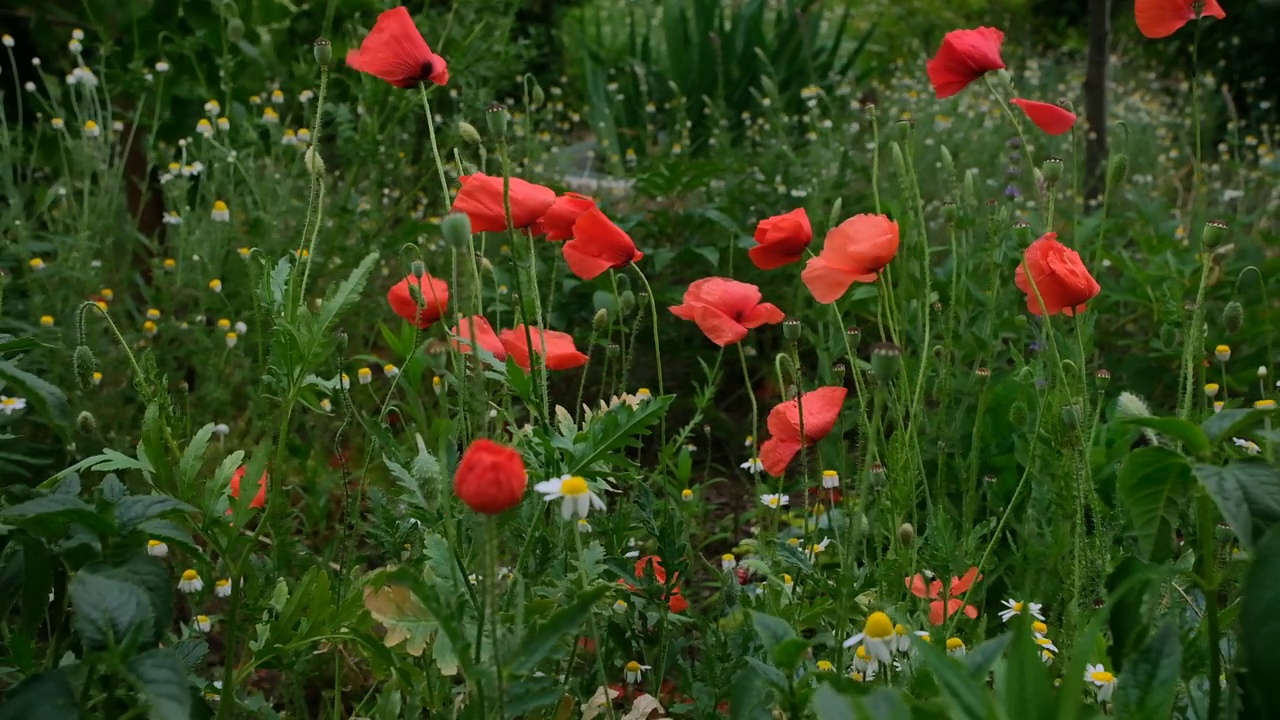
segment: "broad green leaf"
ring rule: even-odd
[[[1118,716],[1137,718],[1155,718],[1172,717],[1174,701],[1181,671],[1182,649],[1177,626],[1171,619],[1166,618],[1137,655],[1129,660],[1121,683],[1117,683],[1113,698]]]
[[[1224,466],[1197,464],[1193,469],[1196,477],[1209,493],[1238,537],[1243,548],[1247,550],[1273,526],[1280,522],[1280,470],[1260,461],[1233,461]]]
[[[553,614],[544,622],[529,630],[521,641],[510,667],[511,671],[518,674],[532,671],[552,650],[562,640],[573,635],[599,603],[601,599],[612,588],[602,584],[580,594],[572,603]]]
[[[969,649],[963,658],[964,664],[971,676],[980,681],[985,681],[992,668],[1008,646],[1012,638],[1011,634],[1006,633],[985,641]]]
[[[1184,449],[1189,453],[1198,457],[1206,457],[1211,450],[1211,442],[1203,429],[1188,421],[1174,417],[1137,417],[1124,420],[1128,424],[1149,428],[1181,443]]]
[[[74,574],[69,584],[73,625],[88,650],[100,650],[115,646],[128,646],[152,635],[154,620],[148,595],[137,585],[82,570]]]
[[[189,717],[192,698],[187,686],[185,667],[177,654],[167,649],[152,649],[128,659],[126,667],[132,681],[146,700],[151,720],[170,720]]]
[[[758,674],[760,679],[762,679],[773,687],[779,690],[785,690],[787,687],[787,676],[782,671],[775,667],[752,657],[746,657],[745,659],[749,666]]]
[[[171,649],[178,660],[188,670],[195,670],[208,653],[210,647],[206,641],[196,638],[189,638],[177,641]]]
[[[991,699],[982,682],[974,679],[961,664],[930,643],[913,637],[912,644],[923,660],[925,666],[932,671],[939,686],[951,700],[952,717],[968,720],[986,720],[994,715]]]
[[[160,540],[168,544],[176,545],[194,556],[199,556],[202,552],[201,548],[197,545],[187,530],[174,521],[162,518],[158,518],[141,522],[134,528],[135,532],[145,536],[148,540],[153,539]]]
[[[1126,508],[1138,539],[1139,549],[1144,559],[1160,563],[1171,555],[1174,529],[1178,522],[1179,514],[1188,492],[1193,486],[1190,467],[1184,457],[1169,449],[1161,447],[1145,447],[1129,455],[1119,473],[1117,490],[1122,503]]]
[[[828,683],[820,683],[810,701],[810,709],[817,720],[856,720],[857,716],[851,699],[841,694]]]
[[[1030,618],[1018,617],[1018,626],[1010,636],[1012,640],[1005,658],[996,668],[995,688],[1006,718],[1022,720],[1035,720],[1052,717],[1053,710],[1047,699],[1052,695],[1052,687],[1048,672],[1040,657],[1041,650],[1034,642],[1029,628]]]
[[[1261,424],[1264,418],[1275,414],[1275,411],[1266,409],[1241,408],[1224,410],[1211,415],[1202,423],[1201,428],[1211,442],[1216,444],[1227,441],[1254,426]]]
[[[146,642],[156,642],[172,622],[174,613],[173,603],[175,584],[173,575],[163,560],[147,555],[140,542],[136,549],[121,561],[111,564],[96,562],[86,565],[82,570],[102,577],[127,583],[140,588],[146,595],[154,621],[152,634],[142,636]]]
[[[113,504],[118,502],[129,494],[126,488],[115,473],[110,473],[105,476],[98,486],[98,491],[103,499]]]
[[[38,413],[48,419],[56,431],[65,437],[72,422],[71,410],[65,395],[60,389],[37,376],[19,368],[12,362],[0,359],[0,380],[6,387],[6,394],[24,397]]]
[[[771,653],[780,643],[796,636],[794,629],[785,621],[774,616],[758,612],[752,610],[751,615],[753,625],[760,637],[766,651]]]
[[[3,701],[0,705],[0,720],[79,720],[81,716],[73,687],[63,670],[54,670],[29,677],[15,687],[7,689]]]
[[[773,692],[766,684],[761,682],[761,674],[753,667],[743,667],[733,678],[729,692],[730,720],[772,720],[773,716],[770,710]],[[757,661],[756,665],[763,665]]]
[[[785,673],[793,672],[805,654],[810,648],[810,643],[801,637],[791,637],[777,644],[771,652],[773,664]]]
[[[105,534],[113,531],[110,519],[98,514],[93,507],[74,496],[57,494],[39,497],[0,510],[0,521],[21,526],[30,526],[38,530],[47,532],[55,530],[63,524],[79,523]]]
[[[1276,613],[1280,605],[1280,529],[1269,532],[1257,545],[1253,560],[1244,584],[1239,626],[1244,629],[1239,638],[1244,665],[1249,669],[1246,681],[1248,685],[1245,691],[1253,707],[1266,709],[1266,717],[1280,717],[1280,683],[1275,682],[1280,676],[1280,613]]]
[[[128,531],[145,521],[157,518],[167,514],[194,512],[194,508],[178,500],[161,495],[140,495],[122,498],[115,506],[115,517],[117,524],[122,531]]]
[[[902,696],[897,690],[882,688],[857,699],[857,711],[859,720],[911,720],[912,714]]]

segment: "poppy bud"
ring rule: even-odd
[[[481,137],[477,129],[471,124],[465,121],[459,121],[458,126],[459,133],[464,141],[468,143],[477,145],[481,143]]]
[[[332,58],[332,47],[330,41],[322,37],[318,37],[313,43],[313,54],[316,61],[322,68],[327,68]]]
[[[535,109],[542,106],[545,102],[545,93],[535,79],[531,93],[531,102],[530,109]]]
[[[450,213],[444,217],[441,223],[442,234],[447,243],[456,246],[464,246],[469,242],[471,235],[471,225],[470,218],[464,213]]]
[[[1228,225],[1219,221],[1210,221],[1205,224],[1202,234],[1202,242],[1205,247],[1212,248],[1219,246],[1227,231]]]
[[[616,358],[620,353],[620,346],[616,343],[610,343],[606,349],[606,353],[607,357],[612,358]]]
[[[1019,247],[1028,247],[1035,236],[1030,224],[1024,221],[1017,221],[1013,227],[1013,233],[1018,242]]]
[[[226,32],[227,40],[232,43],[238,43],[243,39],[245,31],[245,24],[237,17],[232,17],[227,21]]]
[[[980,380],[985,380],[989,378],[991,373],[989,369],[985,367],[980,367],[975,370],[975,377]]]
[[[887,383],[895,377],[901,365],[901,348],[891,343],[876,343],[871,350],[871,368],[878,382]]]
[[[1123,153],[1117,153],[1112,155],[1108,162],[1107,173],[1107,187],[1108,191],[1112,188],[1120,185],[1126,180],[1128,165],[1128,157]]]
[[[845,364],[841,363],[838,363],[833,366],[833,376],[836,384],[843,384],[847,369]]]
[[[909,546],[914,543],[916,536],[915,530],[912,524],[908,523],[903,523],[899,528],[897,534],[900,545]]]
[[[942,210],[944,218],[949,225],[955,225],[958,215],[958,207],[953,203],[947,202],[943,204]]]
[[[1051,157],[1044,162],[1041,169],[1041,173],[1046,184],[1050,186],[1056,185],[1060,180],[1062,176],[1064,165],[1063,160],[1055,157]]]
[[[635,308],[635,296],[632,291],[627,290],[620,293],[619,298],[619,305],[620,311],[623,316],[629,316]]]
[[[842,198],[837,197],[829,214],[828,221],[828,227],[837,227],[842,207]]]
[[[304,164],[310,175],[317,177],[324,174],[325,170],[325,164],[323,159],[313,146],[307,148],[304,158]]]
[[[897,125],[899,136],[904,143],[910,141],[913,133],[914,125],[913,121],[909,119],[904,119],[897,122]]]
[[[87,434],[94,432],[96,429],[96,420],[93,414],[87,411],[81,411],[77,417],[76,424],[80,432]]]
[[[411,273],[415,278],[420,280],[425,274],[425,264],[420,260],[414,260],[411,265]]]
[[[1230,525],[1225,523],[1218,523],[1215,528],[1215,536],[1219,543],[1229,543],[1234,539],[1235,534]]]
[[[859,327],[851,327],[846,330],[846,335],[850,345],[850,348],[856,350],[860,342],[862,335]]]
[[[609,320],[608,311],[602,307],[594,314],[592,322],[593,330],[598,333],[603,332],[607,329]]]
[[[869,471],[870,479],[873,486],[878,487],[883,485],[885,478],[886,471],[884,466],[880,461],[876,461],[871,464]]]
[[[343,330],[339,329],[334,332],[337,343],[337,348],[339,353],[343,352],[347,348],[348,342],[348,334]]]
[[[1108,370],[1104,369],[1100,369],[1095,373],[1096,385],[1100,391],[1109,383],[1111,376]]]
[[[977,205],[975,185],[975,177],[976,173],[972,169],[966,171],[963,182],[963,198],[964,202],[967,206],[972,207]]]
[[[800,321],[793,318],[789,318],[783,322],[784,337],[789,341],[793,343],[797,342],[801,335],[802,329]]]
[[[491,133],[500,138],[505,138],[508,124],[510,116],[505,106],[499,103],[494,103],[489,106],[486,112],[486,122]]]
[[[1074,428],[1078,426],[1080,422],[1080,418],[1081,410],[1080,406],[1076,404],[1063,406],[1061,413],[1062,421],[1069,427]]]
[[[78,345],[75,350],[73,356],[73,369],[82,387],[88,387],[92,380],[92,376],[97,367],[97,361],[91,349],[85,345]]]
[[[940,148],[941,162],[945,179],[947,182],[948,186],[954,186],[956,178],[954,160],[952,155],[946,146],[942,145]]]
[[[1244,317],[1243,312],[1243,307],[1238,301],[1232,300],[1226,306],[1223,313],[1223,324],[1229,333],[1234,334],[1239,331],[1243,324]]]
[[[1029,412],[1026,404],[1018,400],[1010,406],[1009,417],[1010,421],[1014,427],[1027,427],[1029,420]]]

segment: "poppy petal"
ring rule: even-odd
[[[833,303],[843,296],[854,282],[856,276],[843,269],[831,266],[822,256],[816,256],[809,259],[801,275],[801,280],[817,302],[825,304]]]
[[[748,329],[721,310],[711,305],[698,305],[695,310],[695,321],[699,328],[710,340],[721,347],[725,347],[738,342],[747,335]]]
[[[1030,120],[1040,129],[1048,135],[1060,135],[1070,131],[1077,121],[1076,114],[1066,109],[1054,104],[1017,98],[1012,98],[1010,102],[1020,107]]]
[[[759,458],[764,470],[776,478],[782,475],[791,461],[800,449],[800,442],[776,437],[772,437],[761,444]]]
[[[425,79],[442,85],[448,82],[447,65],[443,58],[431,51],[406,8],[402,6],[381,13],[372,29],[359,48],[347,51],[346,64],[356,70],[376,76],[399,88],[412,88]]]
[[[1188,23],[1196,19],[1192,0],[1135,0],[1135,21],[1141,33],[1147,38],[1160,39],[1171,35]],[[1224,19],[1226,15],[1217,0],[1207,0],[1201,12],[1201,17],[1213,17],[1219,20]]]
[[[1000,54],[1004,35],[998,28],[980,27],[975,29],[954,30],[945,35],[937,53],[926,63],[926,71],[937,97],[941,99],[954,95],[987,72],[1006,68]]]

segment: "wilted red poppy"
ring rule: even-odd
[[[760,461],[766,471],[773,476],[781,476],[790,462],[803,446],[813,445],[831,432],[839,416],[847,391],[844,387],[827,386],[805,393],[798,399],[793,399],[775,406],[769,413],[767,424],[771,437],[760,445]],[[803,438],[800,429],[801,407],[803,405]]]
[[[480,347],[495,356],[499,361],[505,361],[507,354],[505,348],[490,324],[484,316],[473,316],[460,319],[458,323],[451,331],[453,345],[460,353],[467,354],[473,352],[469,341],[474,339]]]
[[[527,484],[527,474],[521,454],[515,449],[482,438],[473,441],[462,456],[454,476],[454,494],[473,510],[485,514],[498,514],[518,504],[523,497]]]
[[[1023,263],[1018,266],[1015,277],[1015,285],[1026,294],[1028,310],[1035,315],[1064,313],[1069,316],[1086,309],[1085,303],[1099,293],[1100,286],[1084,265],[1078,253],[1058,242],[1056,233],[1049,232],[1040,237],[1026,249]]]
[[[250,508],[265,508],[268,478],[268,474],[264,471],[259,481],[258,491],[250,503]],[[240,466],[233,474],[229,483],[231,497],[238,499],[240,494],[241,482],[246,471],[246,467]],[[225,514],[232,514],[232,509],[228,508]]]
[[[460,178],[462,185],[454,199],[451,211],[465,213],[470,219],[472,232],[500,232],[508,229],[506,218],[504,195],[507,191],[504,187],[504,178],[478,173]],[[556,200],[556,193],[549,188],[511,176],[509,186],[509,197],[511,213],[511,226],[516,229],[523,229],[532,226],[540,220]]]
[[[1186,24],[1197,19],[1195,8],[1198,0],[1135,0],[1135,21],[1141,33],[1148,38],[1157,39],[1170,36]],[[1213,17],[1220,20],[1225,19],[1225,12],[1216,0],[1203,0],[1203,6],[1199,17]]]
[[[588,356],[577,350],[571,335],[561,332],[519,325],[514,328],[502,331],[498,337],[507,354],[520,367],[527,372],[531,369],[530,338],[532,343],[533,354],[545,355],[546,366],[548,370],[565,370],[579,367],[587,363]]]
[[[804,251],[811,241],[813,236],[811,225],[806,212],[802,207],[790,212],[765,219],[758,224],[755,232],[754,239],[757,245],[749,249],[748,253],[750,258],[757,267],[764,270],[773,269],[800,260]]]
[[[749,330],[765,324],[775,324],[782,321],[785,317],[781,310],[769,303],[761,303],[762,295],[758,286],[721,277],[712,277],[698,280],[691,284],[684,295],[683,304],[668,308],[677,317],[695,322],[711,341],[722,347],[738,342],[744,338]]]
[[[1059,135],[1070,131],[1077,119],[1077,115],[1069,110],[1058,105],[1019,98],[1012,98],[1010,102],[1020,107],[1031,121],[1040,129],[1048,135]]]
[[[883,215],[859,214],[845,221],[828,232],[821,253],[810,259],[800,277],[817,302],[828,304],[837,301],[854,282],[875,282],[879,271],[893,259],[899,246],[899,228],[896,222]]]
[[[348,50],[346,64],[355,70],[373,75],[399,88],[411,88],[426,80],[442,86],[448,83],[449,75],[446,61],[430,49],[406,8],[397,7],[380,14],[372,30],[357,49]]]
[[[591,280],[610,269],[618,269],[641,259],[643,255],[636,247],[629,235],[615,224],[597,208],[593,207],[579,215],[572,228],[573,239],[564,244],[563,253],[570,270],[583,280]]]
[[[978,609],[971,605],[966,605],[961,598],[972,586],[977,581],[982,579],[977,567],[971,567],[962,578],[953,577],[946,590],[947,598],[941,598],[944,591],[942,580],[934,580],[926,586],[924,577],[919,574],[905,578],[905,583],[912,594],[918,597],[934,599],[930,606],[930,622],[935,625],[941,625],[946,619],[963,609],[964,614],[973,619],[978,616]]]
[[[944,37],[937,54],[926,63],[926,70],[936,95],[940,99],[954,95],[989,71],[1004,69],[1005,65],[1000,55],[1004,34],[998,28],[980,27],[976,29],[965,29],[948,32]]]
[[[564,241],[573,237],[573,227],[578,218],[587,211],[596,207],[595,203],[591,198],[575,193],[567,193],[557,198],[537,224],[534,234],[545,233],[545,239],[549,241]]]
[[[445,281],[425,274],[420,280],[411,274],[401,281],[392,286],[387,295],[387,300],[395,313],[411,323],[415,323],[421,328],[427,328],[439,319],[447,308],[449,297],[449,288]],[[420,298],[415,298],[415,288]]]

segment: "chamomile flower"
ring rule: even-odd
[[[214,278],[209,281],[207,285],[209,290],[215,293],[221,293],[223,286],[222,281],[218,278]]]
[[[197,571],[189,568],[183,572],[180,580],[178,584],[178,589],[182,592],[188,594],[198,592],[203,588],[204,584]]]
[[[313,91],[309,89],[303,89],[299,94],[298,98],[301,103],[305,105],[315,96]]]
[[[169,71],[171,66],[167,61],[161,60],[154,63],[154,70],[159,73],[165,73]]]
[[[273,108],[268,106],[263,109],[261,119],[263,123],[275,125],[279,124],[280,120],[278,112]]]
[[[15,41],[13,37],[6,33],[0,36],[0,44],[3,44],[4,47],[11,48],[15,47]]]
[[[738,564],[735,556],[731,553],[726,553],[721,556],[720,564],[723,571],[729,572],[735,570]]]
[[[218,130],[225,132],[230,130],[230,123],[229,118],[225,117],[219,117],[217,120],[217,124]]]
[[[1046,623],[1037,620],[1032,622],[1032,631],[1034,637],[1043,637],[1047,635],[1048,627]]]
[[[384,374],[387,378],[395,378],[400,372],[399,368],[393,364],[386,364],[382,367]]]
[[[231,596],[232,586],[229,578],[220,578],[215,581],[214,593],[216,597],[223,598]]]
[[[97,123],[93,120],[86,120],[83,126],[83,133],[86,138],[98,138],[101,134],[101,130]]]
[[[893,649],[899,653],[905,653],[909,651],[911,646],[910,638],[911,634],[907,627],[901,623],[894,626],[894,642]]]
[[[221,318],[216,321],[216,325],[217,329],[224,332],[230,330],[231,326],[231,321],[226,318]]]
[[[1219,413],[1224,409],[1225,405],[1225,401],[1215,401],[1213,404],[1213,408],[1215,413]]]
[[[835,672],[835,667],[830,661],[824,660],[819,660],[816,664],[816,669],[820,672],[830,673]]]
[[[632,660],[627,663],[624,669],[625,675],[625,679],[628,684],[636,684],[640,682],[643,675],[643,671],[650,670],[652,666],[642,665],[636,661]]]
[[[57,130],[61,130],[65,129],[65,120],[60,117],[53,117],[50,122],[53,129]]]
[[[1084,676],[1085,681],[1091,683],[1095,686],[1097,702],[1104,703],[1109,701],[1113,693],[1118,678],[1112,673],[1108,672],[1102,664],[1088,664]]]
[[[238,334],[233,331],[226,333],[224,337],[226,347],[229,349],[235,347],[238,341]]]
[[[618,614],[622,614],[626,612],[628,608],[628,604],[625,600],[619,599],[613,603],[612,608],[613,611]]]
[[[41,271],[45,269],[46,265],[45,261],[39,257],[33,257],[28,262],[30,268],[35,271]]]
[[[94,386],[100,385],[103,377],[102,373],[99,371],[94,371],[91,377],[91,381]]]
[[[340,374],[340,385],[343,390],[349,390],[351,383],[349,376],[345,373]]]
[[[833,470],[824,470],[822,474],[822,487],[825,489],[833,489],[840,486],[840,479],[838,473]]]
[[[546,502],[562,499],[561,515],[567,521],[575,515],[585,519],[592,507],[604,511],[605,504],[590,488],[584,477],[565,475],[558,478],[541,482],[534,486],[534,491],[542,493]]]
[[[1041,612],[1042,605],[1039,603],[1033,603],[1018,601],[1011,599],[1006,599],[1002,603],[1006,609],[1000,611],[999,616],[1003,622],[1007,622],[1014,617],[1026,612],[1038,620],[1045,620]]]
[[[40,326],[48,328],[55,326],[55,320],[53,316],[49,315],[42,315],[39,319]]]
[[[967,649],[965,645],[961,639],[957,637],[952,637],[947,639],[946,644],[946,650],[947,654],[953,657],[961,658],[965,656]]]
[[[306,128],[299,128],[296,132],[296,137],[299,144],[309,144],[311,138],[310,135],[310,131]]]
[[[896,644],[894,633],[894,624],[888,615],[881,611],[875,611],[867,618],[862,632],[850,638],[843,643],[844,648],[851,648],[855,646],[865,646],[869,654],[882,662],[890,662],[892,658],[892,644]]]
[[[167,544],[160,540],[154,539],[147,540],[146,549],[147,554],[153,557],[162,558],[167,557],[169,550]]]
[[[158,332],[158,328],[155,322],[151,320],[147,320],[143,323],[142,327],[144,334],[148,337],[154,337]]]
[[[236,250],[239,256],[242,260],[247,260],[251,257],[252,249],[248,247],[241,247]]]
[[[1256,455],[1261,452],[1261,448],[1255,443],[1251,441],[1237,437],[1233,437],[1232,440],[1234,445],[1250,455]]]
[[[297,145],[298,141],[295,131],[292,129],[285,129],[281,140],[282,144],[292,146]]]
[[[227,203],[221,200],[216,200],[213,205],[210,216],[211,220],[217,222],[228,222],[230,219],[230,212]]]
[[[690,488],[686,488],[681,491],[681,498],[683,502],[691,502],[694,498],[694,493]]]
[[[855,670],[863,673],[865,677],[870,678],[874,676],[877,672],[880,664],[879,660],[868,651],[866,645],[858,645],[854,655],[853,666]]]
[[[1047,637],[1035,637],[1034,641],[1040,649],[1049,651],[1055,653],[1059,651],[1055,644]]]
[[[216,423],[213,427],[213,432],[221,438],[227,436],[230,432],[230,428],[228,424],[224,423]]]
[[[825,551],[832,540],[828,537],[823,539],[820,543],[810,545],[805,551],[805,555],[810,562],[816,561],[817,555]]]
[[[767,507],[771,509],[776,510],[782,507],[789,505],[789,495],[783,494],[765,494],[760,497],[761,502]]]
[[[233,326],[237,334],[242,335],[246,333],[248,328],[247,324],[242,321],[236,321]]]
[[[740,468],[754,474],[761,472],[764,468],[761,459],[757,457],[754,457],[749,459],[740,465]]]
[[[792,576],[784,573],[782,576],[782,582],[785,590],[789,592],[794,589],[794,580]]]
[[[194,619],[193,625],[200,633],[208,633],[212,627],[212,622],[207,615],[197,615]]]
[[[652,394],[649,388],[642,387],[638,389],[634,396],[638,399],[643,400],[647,400],[652,398]]]
[[[161,316],[161,311],[155,308],[149,308],[146,312],[146,318],[149,320],[158,320]]]
[[[179,213],[175,211],[166,211],[163,213],[162,220],[163,224],[168,225],[179,225],[182,223],[182,219]]]
[[[276,105],[282,105],[285,99],[284,94],[280,89],[274,89],[271,94],[271,102]]]
[[[1055,658],[1055,654],[1047,650],[1042,650],[1040,654],[1042,662],[1046,665],[1051,665]]]
[[[357,372],[357,377],[361,385],[365,385],[370,384],[372,380],[372,371],[366,367],[362,367]]]
[[[1214,352],[1215,357],[1219,362],[1226,363],[1231,358],[1231,348],[1225,344],[1220,344],[1215,347]]]
[[[1276,401],[1271,399],[1262,399],[1254,402],[1254,409],[1275,409],[1277,405]]]
[[[332,403],[329,398],[324,398],[319,401],[319,406],[323,412],[328,413],[332,413],[333,409]]]
[[[204,137],[211,137],[214,133],[214,128],[210,121],[206,118],[201,118],[198,122],[196,128],[196,133]]]

